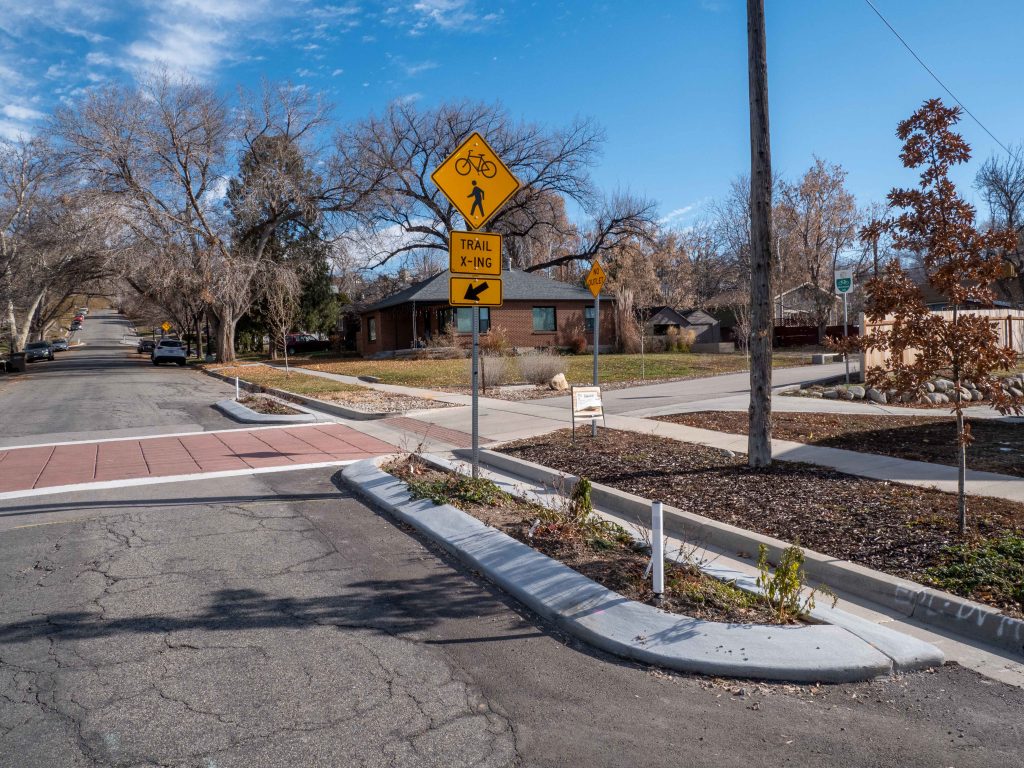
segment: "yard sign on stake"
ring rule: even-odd
[[[521,184],[479,133],[473,132],[431,175],[431,179],[465,219],[469,232],[450,232],[449,241],[450,264],[449,303],[453,306],[472,306],[472,362],[471,367],[472,405],[471,410],[472,432],[472,478],[479,477],[479,346],[480,306],[500,306],[502,301],[501,258],[501,239],[499,235],[472,231],[483,227],[518,190]]]
[[[852,289],[853,285],[853,270],[847,269],[839,270],[838,268],[834,273],[834,282],[836,292],[842,294],[843,298],[844,312],[844,327],[843,332],[844,340],[848,335],[848,318],[847,295]],[[845,362],[845,383],[848,388],[850,385],[849,358],[848,353],[844,354]]]

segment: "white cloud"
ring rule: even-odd
[[[658,223],[662,225],[668,225],[678,220],[694,210],[696,206],[693,204],[692,204],[671,210],[665,216],[658,220]]]
[[[411,77],[438,67],[437,63],[433,61],[426,61],[416,64],[404,64],[403,67],[407,75]]]
[[[341,75],[344,74],[344,69],[338,68],[339,69],[334,69],[331,74],[332,77],[336,77]]]
[[[20,105],[8,104],[0,110],[7,117],[19,121],[24,121],[37,120],[46,117],[44,113],[34,109]]]
[[[85,60],[88,65],[93,66],[111,66],[116,62],[108,55],[104,53],[96,51],[94,51],[87,54]]]

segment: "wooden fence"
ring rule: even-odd
[[[1016,350],[1018,357],[1024,357],[1024,310],[988,309],[959,310],[960,315],[984,316],[989,318],[998,335],[999,346],[1007,346]],[[870,350],[862,355],[862,372],[873,366],[885,366],[889,355],[879,350]],[[864,331],[864,335],[870,335],[878,329],[888,330],[893,322],[888,318],[879,322],[866,322],[862,314],[859,322]],[[932,312],[950,321],[953,316],[952,310]],[[910,362],[917,353],[913,350],[907,350],[904,354],[905,362]]]

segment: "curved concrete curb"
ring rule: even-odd
[[[907,580],[817,552],[805,549],[805,572],[813,580],[865,598],[925,623],[1024,656],[1024,621],[1006,615],[991,607]],[[756,552],[761,542],[768,547],[770,558],[776,561],[790,543],[665,505],[663,514],[683,530],[690,539],[736,551]],[[564,487],[568,492],[575,485],[576,477],[538,464],[489,450],[481,450],[481,460],[484,464],[549,487]],[[649,514],[650,500],[607,486],[592,482],[592,497],[598,506],[633,517]]]
[[[408,413],[376,412],[367,412],[342,406],[329,402],[269,387],[264,387],[239,379],[239,386],[251,392],[270,394],[288,401],[300,403],[314,410],[340,417],[349,420],[377,420],[399,415],[408,415]],[[235,379],[218,373],[212,370],[202,369],[205,374],[229,383],[234,384]],[[252,365],[262,365],[258,363]]]
[[[287,405],[302,412],[294,414],[266,414],[257,412],[234,400],[226,399],[213,404],[215,408],[231,418],[242,423],[270,424],[287,423],[310,423],[318,421],[318,417],[313,413],[293,404]]]
[[[857,635],[836,625],[788,626],[741,625],[710,622],[674,615],[625,598],[450,505],[436,506],[428,500],[412,501],[405,484],[380,470],[375,459],[357,462],[342,471],[346,482],[361,495],[417,529],[535,611],[586,642],[617,655],[686,672],[776,680],[838,682],[868,679],[893,672],[894,661]]]

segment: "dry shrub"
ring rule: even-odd
[[[504,356],[509,354],[511,350],[511,345],[508,338],[507,330],[502,326],[492,326],[488,333],[480,336],[479,346],[481,351],[489,355],[496,356]]]
[[[696,333],[690,329],[681,329],[671,326],[668,330],[666,340],[666,351],[673,352],[689,352],[696,338]]]
[[[564,374],[566,370],[566,364],[564,358],[551,351],[539,351],[526,354],[518,358],[520,372],[523,379],[527,382],[539,385],[546,385],[556,375],[560,373]]]
[[[460,344],[456,328],[454,323],[450,323],[444,332],[438,333],[427,340],[426,344],[427,348],[446,348],[451,347],[460,348]]]
[[[574,354],[581,354],[585,352],[587,348],[587,342],[584,322],[582,314],[574,314],[569,315],[568,321],[564,322],[559,332],[559,346],[567,348]]]
[[[493,387],[508,383],[512,367],[509,363],[509,359],[501,356],[482,354],[480,358],[480,382],[485,387]],[[472,369],[472,359],[466,359],[466,378],[471,381]]]
[[[637,353],[641,351],[641,334],[642,330],[634,312],[634,293],[630,288],[619,287],[615,293],[616,299],[614,307],[615,324],[618,332],[618,351],[625,353]]]

